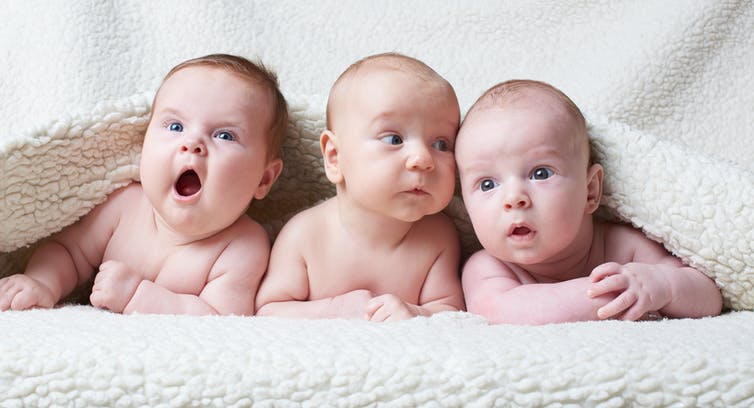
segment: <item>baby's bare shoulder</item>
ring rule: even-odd
[[[269,244],[269,237],[266,230],[257,222],[252,219],[248,215],[244,214],[226,229],[222,233],[222,239],[230,243],[247,245],[249,243],[255,243],[260,241]]]
[[[628,224],[604,223],[601,226],[603,231],[606,259],[608,261],[613,261],[621,263],[643,260],[645,254],[650,254],[653,260],[656,256],[663,256],[667,253],[662,246],[648,237],[643,231]]]
[[[292,217],[283,227],[280,233],[281,236],[288,236],[309,237],[313,234],[321,236],[332,218],[337,216],[336,207],[332,198],[326,201],[301,211]]]
[[[604,240],[607,245],[623,245],[639,243],[649,240],[640,229],[635,228],[630,225],[617,223],[599,222],[601,223],[595,223],[595,228],[600,228],[603,232]]]
[[[139,201],[145,198],[141,184],[137,182],[133,182],[124,187],[118,189],[114,191],[108,196],[107,201],[110,202],[134,202]]]

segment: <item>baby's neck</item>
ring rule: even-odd
[[[340,197],[336,197],[335,200],[340,224],[345,232],[347,234],[355,240],[362,241],[371,248],[384,247],[393,248],[399,246],[412,229],[414,223],[400,220],[360,207]]]
[[[172,227],[163,219],[160,216],[156,210],[152,209],[152,212],[154,220],[155,234],[157,237],[158,241],[168,246],[176,247],[190,244],[194,242],[202,240],[214,235],[215,235],[216,231],[198,235],[190,235],[179,232]]]

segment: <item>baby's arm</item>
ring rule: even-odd
[[[138,189],[130,186],[115,192],[103,203],[96,207],[79,221],[44,241],[34,252],[28,263],[24,275],[13,275],[0,280],[0,310],[14,309],[21,310],[37,307],[49,308],[53,306],[63,297],[72,292],[75,287],[88,280],[101,260],[108,242],[119,220],[124,203],[134,198],[134,193],[138,194]]]
[[[626,226],[614,226],[605,245],[620,245],[627,248],[632,248],[634,252],[629,263],[623,264],[612,262],[601,265],[594,269],[590,276],[594,283],[590,289],[590,294],[597,295],[611,292],[619,294],[614,301],[599,310],[599,318],[619,316],[626,320],[636,320],[648,312],[659,311],[665,316],[674,317],[700,317],[718,315],[722,307],[722,296],[714,281],[696,269],[686,266],[678,259],[670,254],[659,244],[650,240],[640,232]]]
[[[531,325],[592,320],[597,320],[597,309],[614,298],[610,294],[590,298],[586,295],[590,282],[588,278],[579,278],[555,283],[536,283],[531,277],[528,281],[516,275],[507,265],[490,255],[485,249],[474,254],[464,266],[462,277],[464,294],[468,311],[484,316],[493,323],[531,324]]]
[[[417,316],[429,316],[440,311],[453,311],[464,310],[464,303],[458,267],[460,254],[460,247],[457,232],[454,225],[450,219],[443,215],[426,216],[421,222],[426,222],[424,233],[414,239],[421,239],[425,248],[439,248],[439,254],[427,274],[419,293],[418,305],[409,303],[392,294],[387,294],[376,297],[369,302],[367,310],[368,317],[373,321],[388,321],[405,319]]]
[[[266,269],[269,256],[269,239],[263,228],[245,217],[232,227],[239,228],[239,232],[233,234],[228,245],[215,262],[209,274],[207,283],[198,295],[180,293],[176,293],[154,282],[147,280],[140,280],[130,300],[125,306],[122,313],[148,313],[206,315],[212,314],[227,315],[253,315],[255,296],[261,279]],[[196,256],[202,256],[199,251]]]
[[[337,296],[314,300],[309,300],[309,282],[306,264],[301,250],[306,244],[307,240],[318,239],[308,233],[305,223],[305,218],[295,217],[287,223],[278,236],[273,246],[268,271],[263,280],[257,298],[257,315],[266,316],[300,317],[317,318],[365,318],[365,310],[367,302],[374,296],[369,290],[356,290]]]

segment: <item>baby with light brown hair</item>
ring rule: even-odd
[[[457,139],[456,152],[463,198],[477,237],[484,248],[471,256],[463,268],[462,280],[468,310],[486,317],[494,323],[538,324],[613,318],[636,320],[650,316],[689,317],[713,316],[720,313],[722,305],[721,293],[712,280],[701,272],[683,264],[660,245],[628,225],[614,224],[594,219],[593,214],[598,207],[602,191],[603,168],[591,159],[586,122],[578,107],[561,91],[546,83],[528,80],[514,80],[495,85],[482,95],[466,115]]]
[[[337,80],[330,91],[327,109],[327,129],[321,133],[320,142],[327,177],[336,187],[336,196],[293,217],[283,228],[273,246],[269,268],[257,296],[258,314],[303,317],[339,317],[389,321],[429,315],[435,312],[464,309],[458,269],[460,248],[454,223],[441,212],[452,198],[455,182],[454,144],[460,116],[456,95],[450,84],[423,62],[398,54],[379,54],[362,59],[349,67]]]
[[[0,279],[0,310],[40,307],[49,308],[96,273],[90,299],[93,306],[124,313],[217,314],[250,315],[254,313],[255,294],[268,262],[270,245],[265,230],[244,213],[252,200],[264,198],[281,172],[280,146],[287,126],[287,106],[272,72],[241,57],[221,53],[184,61],[167,74],[155,97],[143,144],[140,166],[140,181],[116,191],[79,221],[48,239],[34,252],[24,273]]]

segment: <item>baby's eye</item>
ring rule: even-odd
[[[236,139],[235,138],[232,133],[225,131],[221,131],[216,134],[215,137],[222,140],[232,141]]]
[[[436,140],[432,145],[432,147],[440,151],[444,152],[449,150],[449,148],[448,143],[444,140]]]
[[[178,132],[182,132],[183,130],[183,126],[181,123],[177,122],[173,122],[168,125],[168,127],[169,131]]]
[[[554,172],[551,169],[543,167],[539,167],[541,168],[536,168],[533,172],[530,177],[530,179],[535,180],[544,180],[549,178],[553,176]]]
[[[382,142],[392,145],[398,145],[403,143],[403,142],[402,138],[398,135],[394,134],[390,134],[383,137],[381,139]]]
[[[490,190],[498,186],[498,183],[491,179],[485,179],[480,183],[480,187],[481,191],[485,192]]]

